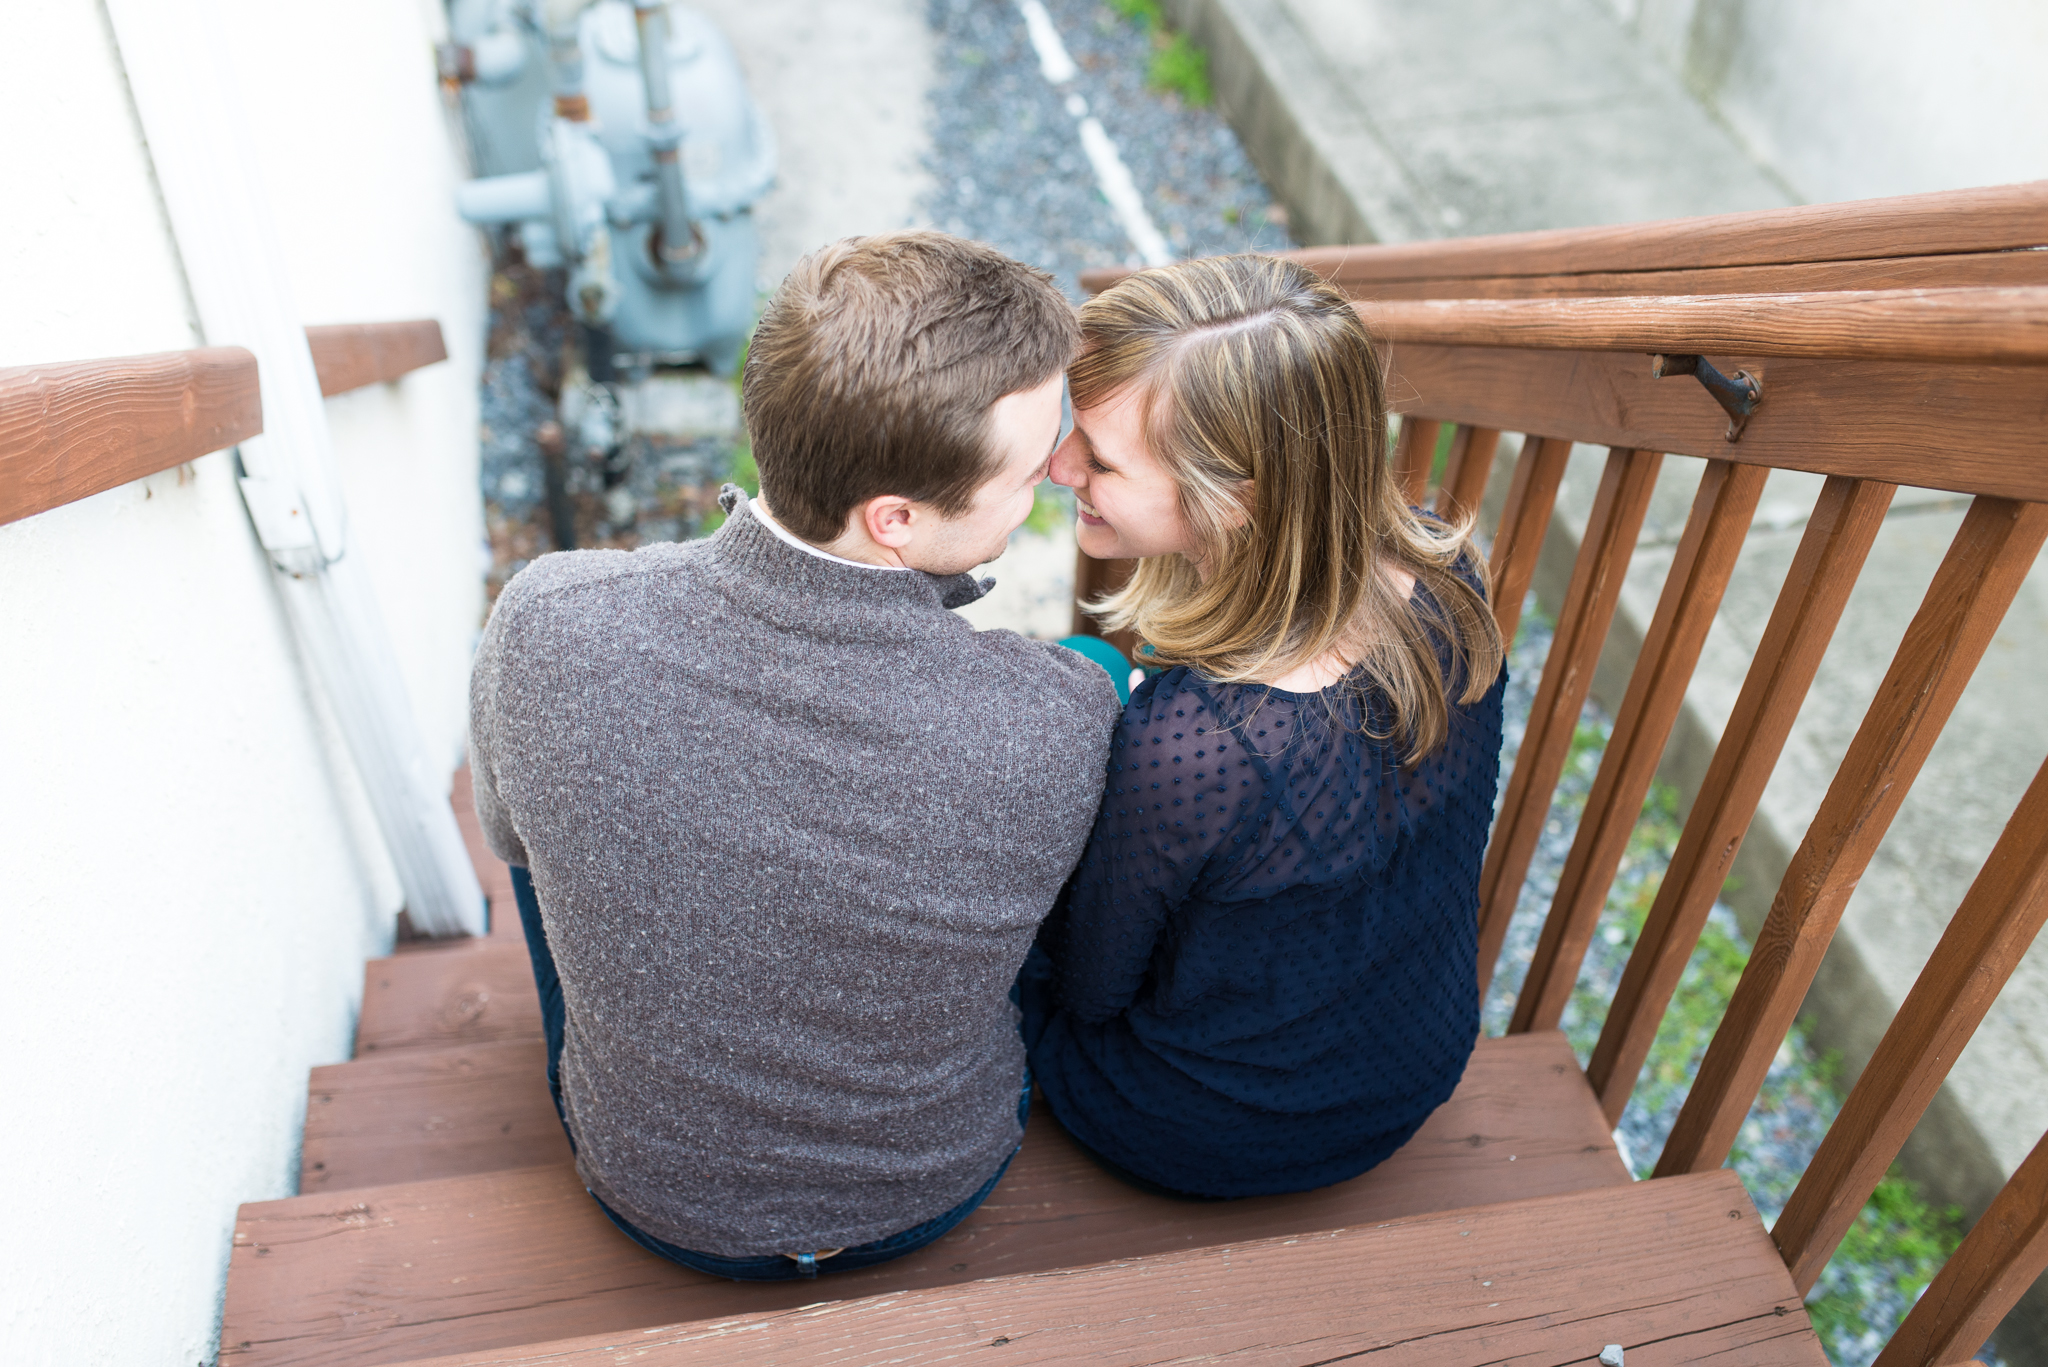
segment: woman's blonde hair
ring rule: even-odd
[[[1336,649],[1382,694],[1392,716],[1387,732],[1410,763],[1438,747],[1449,733],[1449,690],[1465,705],[1484,695],[1501,669],[1503,649],[1486,596],[1457,572],[1461,558],[1483,587],[1485,570],[1469,542],[1470,522],[1454,527],[1423,519],[1406,506],[1388,465],[1384,375],[1375,342],[1346,298],[1297,262],[1245,255],[1191,261],[1134,274],[1081,307],[1082,349],[1069,374],[1074,406],[1092,408],[1131,385],[1140,386],[1146,446],[1175,479],[1182,511],[1202,548],[1203,572],[1179,554],[1142,558],[1126,586],[1088,606],[1110,629],[1133,629],[1150,648],[1148,662],[1189,666],[1208,678],[1232,682],[1274,678]],[[1389,563],[1411,573],[1429,602],[1406,597],[1384,570]],[[1447,681],[1438,650],[1453,664]]]

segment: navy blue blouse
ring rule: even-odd
[[[1031,1067],[1056,1115],[1077,1139],[1128,1172],[1181,1193],[1233,1197],[1311,1189],[1359,1175],[1393,1153],[1454,1090],[1478,1037],[1476,890],[1497,787],[1505,673],[1476,704],[1452,708],[1449,740],[1405,772],[1392,745],[1363,733],[1361,719],[1387,730],[1383,700],[1338,686],[1315,695],[1215,682],[1178,667],[1148,680],[1130,698],[1114,741],[1105,796],[1091,838],[1019,984]]]

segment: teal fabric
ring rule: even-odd
[[[1086,657],[1103,668],[1115,685],[1121,702],[1129,703],[1131,662],[1115,647],[1100,637],[1083,635],[1069,635],[1057,643]]]

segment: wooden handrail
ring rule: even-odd
[[[2048,286],[1711,296],[1631,296],[1604,298],[1407,300],[1359,303],[1359,312],[1377,334],[1394,342],[1514,348],[2021,365],[2048,365]]]
[[[1551,230],[1402,244],[1310,248],[1286,253],[1351,293],[1370,293],[1374,284],[1421,279],[1536,277],[1607,272],[1693,270],[2008,251],[2048,244],[2048,180],[1995,187],[1610,226]],[[1131,273],[1126,267],[1084,271],[1082,287],[1096,293]]]
[[[227,347],[0,369],[0,526],[229,447],[264,430],[256,357],[244,348]],[[400,376],[448,357],[440,324],[430,320],[316,326],[305,329],[322,393],[328,397]]]
[[[262,431],[263,421],[256,358],[246,349],[229,347],[0,369],[0,524],[9,523],[223,449]]]
[[[1654,378],[1648,354],[1441,345],[1413,342],[1394,344],[1390,398],[1395,411],[1415,417],[1597,443],[1976,494],[2048,501],[2048,462],[2043,459],[2040,414],[2048,410],[2048,366],[1988,366],[1915,362],[1724,356],[1716,362],[1729,370],[1739,365],[1763,377],[1764,401],[1735,443],[1726,440],[1727,416],[1699,383],[1685,376]]]
[[[440,325],[437,320],[425,319],[381,323],[308,326],[306,332],[323,396],[330,397],[376,383],[393,381],[415,369],[447,359],[448,354]]]

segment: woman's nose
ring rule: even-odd
[[[1072,434],[1056,448],[1051,458],[1048,469],[1049,476],[1054,483],[1071,488],[1080,488],[1085,484],[1085,461],[1081,458],[1078,448],[1078,434]]]

